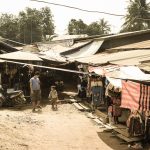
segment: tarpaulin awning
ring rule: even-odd
[[[124,66],[118,67],[120,66],[107,65],[109,66],[99,67],[89,67],[89,72],[95,72],[96,74],[112,78],[121,79],[130,80],[145,81],[150,81],[150,74],[146,74],[139,69],[138,67],[132,66]]]
[[[106,76],[106,72],[107,73],[113,72],[120,69],[120,67],[116,65],[109,65],[105,66],[100,66],[96,67],[90,66],[89,65],[88,70],[91,74],[91,72],[95,72],[97,74],[102,76]]]
[[[30,61],[42,61],[42,59],[40,58],[35,54],[28,52],[16,51],[18,52],[15,52],[3,54],[0,55],[0,58],[4,59],[15,60]]]
[[[108,77],[106,77],[107,79],[114,87],[119,88],[121,89],[122,87],[121,79],[116,79]]]
[[[120,69],[118,70],[114,70],[116,71],[106,73],[106,76],[114,78],[124,79],[126,80],[130,80],[145,81],[150,81],[150,74],[146,74],[139,69],[138,67],[132,66],[123,66],[125,67],[120,67]]]

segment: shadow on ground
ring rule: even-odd
[[[119,138],[115,136],[111,136],[114,135],[110,132],[99,132],[97,133],[101,140],[110,147],[114,150],[131,150],[134,148],[128,148],[128,144],[127,143],[123,143],[125,142]],[[146,146],[142,149],[146,150],[150,150],[150,147]]]

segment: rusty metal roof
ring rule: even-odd
[[[15,60],[30,61],[42,61],[42,59],[37,56],[37,55],[30,52],[16,51],[18,52],[14,52],[3,54],[0,55],[0,58],[4,59]]]
[[[115,53],[104,53],[98,54],[91,56],[82,58],[74,59],[75,60],[82,63],[93,64],[104,64],[109,62],[114,64],[125,65],[137,65],[141,63],[142,61],[146,61],[150,60],[150,48],[148,51],[148,49],[146,50],[137,50],[127,51],[123,51]]]
[[[69,42],[71,41],[66,41],[64,42],[58,42],[44,43],[37,43],[38,49],[39,47],[40,52],[50,51],[58,53],[60,53],[74,49],[79,48],[87,44],[88,43],[90,42],[88,41],[86,41],[74,43],[73,41]]]
[[[39,57],[45,60],[50,61],[63,63],[67,62],[66,58],[64,57],[63,57],[57,53],[50,53],[43,55],[39,54]]]
[[[69,43],[54,43],[48,44],[44,43],[46,44],[42,43],[38,44],[37,43],[39,50],[40,48],[39,57],[48,61],[64,62],[65,62],[67,61],[67,57],[62,55],[62,53],[66,53],[64,52],[70,53],[70,51],[77,51],[75,50],[82,48],[80,47],[84,47],[92,41],[85,41],[83,42],[78,42],[73,44]],[[70,44],[72,45],[69,45]]]
[[[114,48],[109,49],[111,50],[122,50],[135,49],[150,49],[150,40],[145,40],[147,41],[143,41],[134,43],[121,46],[116,47]]]

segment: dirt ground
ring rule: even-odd
[[[47,105],[43,106],[42,112],[32,113],[31,108],[27,108],[22,110],[4,109],[0,110],[0,150],[111,150],[111,148],[99,137],[98,133],[102,131],[91,119],[87,118],[85,112],[81,112],[76,109],[72,104],[62,104],[58,106],[58,111],[51,111],[51,105]]]

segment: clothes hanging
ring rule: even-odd
[[[128,120],[128,132],[130,136],[139,136],[143,134],[143,129],[142,120],[140,115],[130,115],[129,119]]]
[[[145,138],[146,142],[150,142],[150,116],[149,116],[145,118]]]
[[[115,98],[114,96],[113,101],[113,106],[112,104],[113,108],[113,116],[116,117],[120,117],[122,112],[120,107],[121,101],[119,98]]]
[[[93,86],[92,89],[92,100],[94,105],[99,106],[103,98],[103,88],[99,86]]]

